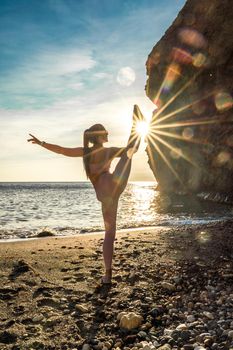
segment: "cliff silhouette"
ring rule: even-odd
[[[161,190],[171,192],[208,193],[222,198],[226,201],[233,197],[233,63],[233,8],[231,0],[208,0],[204,1],[188,0],[172,24],[152,50],[148,57],[146,64],[148,79],[146,85],[146,94],[155,104],[155,109],[151,123],[151,132],[148,138],[147,152],[150,166]]]

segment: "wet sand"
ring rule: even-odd
[[[0,243],[0,349],[72,349],[95,350],[120,349],[195,349],[201,346],[205,349],[232,349],[233,340],[233,222],[227,222],[191,227],[158,227],[139,230],[118,232],[115,247],[113,282],[111,286],[101,286],[99,282],[103,272],[102,250],[103,234],[88,235],[60,238],[52,237],[40,239],[5,243]],[[117,317],[121,311],[137,313],[143,317],[140,326],[131,330],[120,327]]]

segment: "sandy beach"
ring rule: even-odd
[[[0,305],[0,349],[85,349],[159,349],[167,350],[172,349],[233,349],[233,224],[229,221],[224,223],[218,223],[201,226],[171,227],[158,227],[118,232],[115,247],[113,284],[109,286],[101,286],[99,282],[103,272],[102,250],[103,234],[87,235],[60,238],[54,237],[0,243],[1,266]],[[123,327],[119,315],[122,311],[128,313],[133,312],[142,318],[139,326],[131,329]]]

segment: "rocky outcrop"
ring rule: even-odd
[[[188,0],[171,26],[150,53],[146,64],[148,78],[146,86],[146,92],[148,96],[156,105],[151,124],[151,130],[148,140],[147,152],[150,166],[159,184],[160,188],[167,191],[188,192],[218,192],[224,194],[233,194],[233,60],[233,8],[231,0],[208,0],[204,1]]]

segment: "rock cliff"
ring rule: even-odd
[[[202,1],[188,0],[169,29],[152,50],[148,57],[146,64],[148,79],[146,85],[146,92],[148,96],[155,104],[155,109],[151,123],[151,130],[147,142],[147,152],[150,166],[159,184],[160,188],[167,191],[188,192],[217,192],[226,195],[233,194],[233,64],[233,11],[232,0],[208,0]]]

